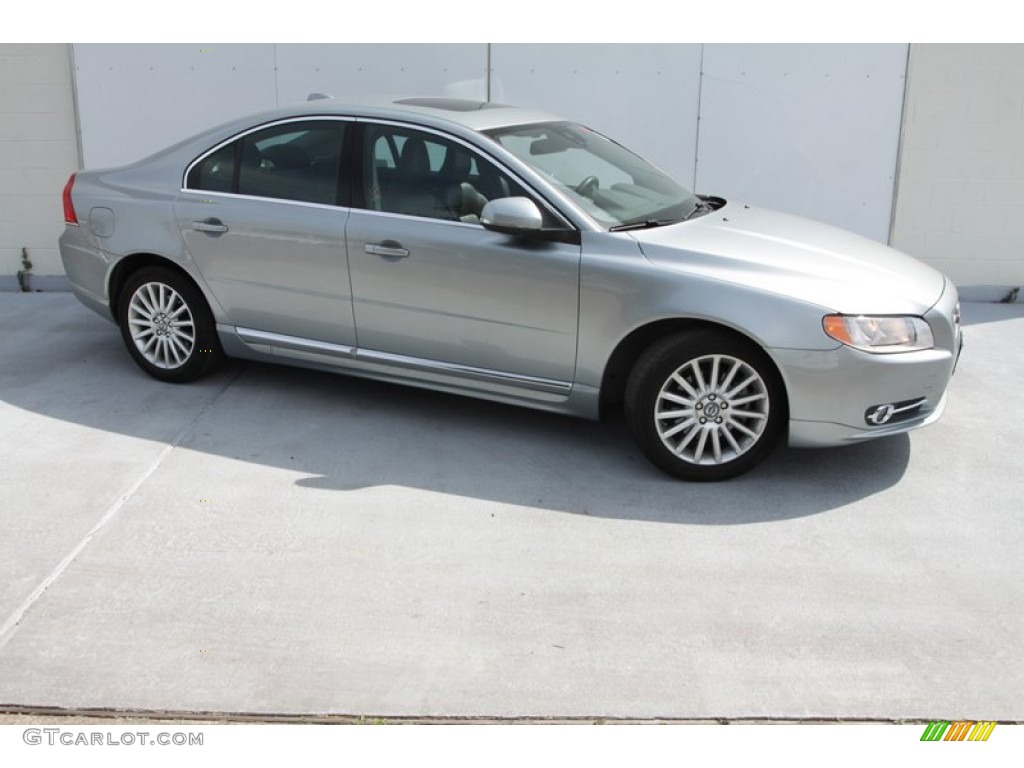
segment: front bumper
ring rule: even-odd
[[[936,346],[929,350],[890,354],[872,354],[844,346],[825,351],[774,349],[772,353],[785,380],[790,406],[789,444],[798,447],[833,446],[901,433],[930,424],[940,417],[945,406],[946,391],[963,345],[961,329],[953,314],[958,300],[956,289],[949,283],[938,303],[924,315],[932,330]],[[879,425],[870,422],[866,416],[881,405],[921,401],[907,417]]]
[[[930,410],[917,418],[905,420],[891,425],[855,427],[850,425],[820,421],[806,421],[790,420],[789,429],[789,444],[794,447],[824,447],[840,445],[904,433],[930,424],[940,418],[946,406],[946,399],[944,395]]]

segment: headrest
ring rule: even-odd
[[[399,168],[405,174],[416,175],[427,174],[430,170],[429,158],[425,143],[420,137],[410,137],[405,142],[402,148],[399,161]]]

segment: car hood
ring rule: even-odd
[[[769,293],[791,296],[832,311],[853,314],[922,314],[936,303],[944,290],[945,279],[942,273],[894,249],[848,231],[787,214],[732,203],[702,217],[673,225],[631,232],[647,259],[662,267],[750,286]]]

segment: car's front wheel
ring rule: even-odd
[[[118,316],[123,339],[133,359],[145,371],[157,379],[177,383],[195,380],[213,370],[223,358],[212,315],[200,291],[188,280],[173,270],[163,267],[146,267],[128,278],[120,297]]]
[[[667,473],[686,480],[705,481],[723,480],[745,473],[765,459],[783,435],[788,406],[779,376],[766,354],[751,343],[727,333],[709,328],[679,333],[656,342],[640,357],[628,380],[626,394],[626,415],[638,445],[649,460]]]

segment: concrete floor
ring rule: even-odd
[[[1021,424],[1024,418],[1024,305],[965,305],[968,342],[943,420],[912,435],[841,449],[779,452],[754,473],[723,485],[692,485],[672,481],[650,467],[633,446],[620,416],[599,424],[333,375],[237,362],[202,383],[176,387],[149,379],[131,363],[116,330],[65,294],[6,294],[0,304],[0,705],[201,712],[328,713],[375,716],[692,717],[790,717],[1024,719],[1024,618]]]

